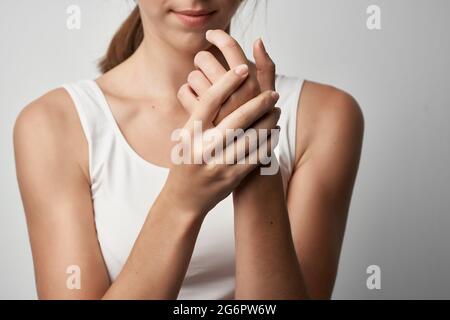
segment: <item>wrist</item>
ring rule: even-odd
[[[237,205],[247,207],[255,205],[259,206],[261,203],[265,203],[269,199],[284,197],[284,192],[282,179],[280,171],[274,175],[261,175],[258,169],[248,175],[234,191],[233,196],[234,204]]]
[[[201,209],[194,206],[190,205],[182,199],[178,199],[178,197],[173,195],[168,189],[164,187],[158,197],[156,201],[161,208],[164,208],[165,214],[170,215],[174,220],[185,224],[189,226],[201,225],[203,221],[206,214]]]

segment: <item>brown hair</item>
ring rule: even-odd
[[[102,73],[105,73],[112,69],[126,60],[134,53],[142,42],[144,37],[142,22],[139,9],[137,6],[124,22],[114,36],[106,54],[99,63],[99,68]]]

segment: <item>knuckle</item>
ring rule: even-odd
[[[233,106],[239,105],[240,102],[237,96],[235,95],[237,94],[233,94],[229,96],[226,102],[226,104],[224,104],[224,108],[226,105],[226,107],[230,106],[235,107]]]
[[[208,163],[203,167],[205,167],[205,171],[208,178],[213,179],[215,178],[221,173],[220,166],[217,165],[213,163]]]
[[[273,105],[273,101],[274,102],[270,91],[266,91],[263,95],[262,97],[262,101],[264,105],[264,106],[268,107]]]
[[[235,174],[230,170],[225,170],[223,174],[223,179],[229,183],[233,183],[235,179]]]
[[[222,46],[225,48],[236,48],[238,45],[237,41],[233,38],[232,37],[228,37],[225,41],[224,39]]]
[[[240,95],[239,96],[239,101],[238,99],[236,105],[240,107],[248,102],[250,102],[257,97],[258,94],[255,94],[247,90]]]
[[[247,85],[248,90],[250,94],[251,95],[252,95],[256,96],[258,92],[259,86],[256,82],[257,81],[249,81]]]

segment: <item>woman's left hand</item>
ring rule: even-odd
[[[228,115],[245,103],[258,95],[262,92],[268,90],[275,90],[275,65],[267,52],[261,39],[255,41],[253,48],[253,52],[255,64],[251,63],[246,57],[244,52],[237,41],[223,30],[211,30],[206,33],[206,39],[220,50],[230,69],[243,64],[249,65],[249,77],[237,91],[225,102],[214,120],[214,124],[218,123]],[[227,71],[226,69],[210,51],[201,51],[195,56],[194,63],[197,69],[191,72],[188,77],[187,83],[198,98],[203,95],[212,84],[218,81]],[[193,111],[188,109],[189,114]]]

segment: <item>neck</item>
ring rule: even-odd
[[[196,52],[192,53],[184,52],[176,49],[160,39],[147,34],[137,51],[129,61],[131,65],[132,75],[135,86],[141,87],[142,92],[149,92],[148,88],[152,88],[151,93],[145,94],[142,95],[155,95],[167,97],[175,97],[179,89],[187,80],[188,74],[195,69],[194,63],[194,59]],[[211,52],[222,64],[226,65],[223,57],[219,50],[212,46],[206,50]]]

